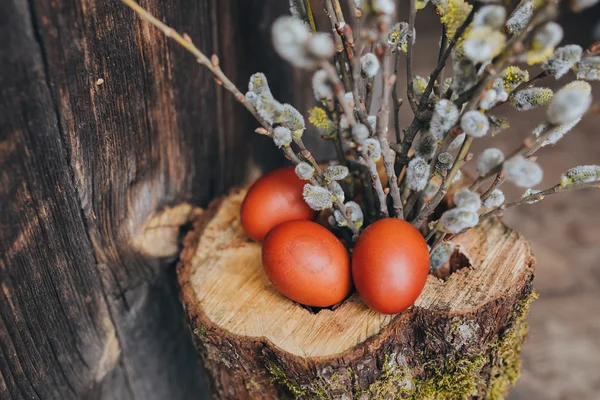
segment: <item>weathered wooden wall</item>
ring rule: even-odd
[[[252,158],[270,168],[282,161],[266,138],[253,134],[255,126],[240,106],[215,86],[211,76],[196,64],[193,58],[139,19],[118,1],[74,0],[7,0],[0,11],[0,223],[0,399],[66,399],[89,398],[124,399],[189,399],[202,392],[201,375],[183,319],[174,280],[173,261],[169,254],[148,254],[134,244],[150,213],[184,201],[205,206],[212,197],[245,179]],[[241,87],[255,70],[270,72],[274,92],[289,102],[291,93],[284,85],[291,71],[276,67],[269,45],[269,23],[288,8],[282,1],[184,0],[166,1],[149,0],[141,3],[161,19],[189,34],[202,50],[220,53],[223,67]]]

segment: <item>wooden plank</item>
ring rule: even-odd
[[[76,191],[72,183],[68,157],[58,128],[54,105],[47,84],[42,55],[34,34],[27,2],[8,1],[0,15],[0,66],[0,114],[3,120],[0,129],[0,261],[0,399],[73,398],[86,391],[96,376],[101,377],[118,359],[119,347],[106,348],[107,339],[114,334],[115,328],[110,317],[95,264],[93,251],[81,213]]]
[[[0,297],[0,398],[94,398],[127,399],[202,398],[203,388],[196,357],[184,322],[175,284],[172,252],[156,254],[138,242],[149,217],[165,207],[185,201],[202,204],[248,176],[250,161],[273,168],[283,161],[269,141],[252,133],[255,125],[229,95],[216,88],[211,77],[189,55],[140,20],[119,2],[11,0],[0,14],[1,57],[0,130]],[[267,66],[274,71],[271,47],[263,47],[258,57],[247,43],[268,43],[270,22],[262,22],[262,6],[271,21],[287,7],[280,2],[221,3],[215,0],[163,2],[153,1],[141,3],[164,20],[188,33],[206,52],[218,51],[222,56],[224,67],[242,88],[252,72]],[[176,244],[177,228],[166,228],[164,240]],[[287,78],[280,76],[273,92],[285,92]]]

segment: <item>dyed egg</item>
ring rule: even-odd
[[[256,181],[248,191],[241,207],[241,224],[247,235],[254,240],[261,242],[269,231],[280,223],[293,220],[309,220],[314,218],[316,214],[305,202],[302,194],[305,183],[296,176],[293,166],[288,168],[281,168],[268,173]]]
[[[359,295],[366,305],[380,313],[391,314],[402,312],[413,304],[423,289],[428,275],[429,267],[429,254],[427,245],[423,237],[417,229],[409,223],[403,220],[392,218],[386,218],[375,222],[364,230],[356,243],[352,257],[352,272],[354,284]]]
[[[264,270],[271,281],[282,294],[297,302],[308,306],[321,307],[328,307],[340,302],[347,296],[351,289],[352,285],[348,253],[343,244],[328,230],[315,222],[303,220],[297,220],[280,224],[270,231],[263,242],[262,251],[262,259]]]

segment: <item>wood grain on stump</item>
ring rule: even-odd
[[[333,311],[325,309],[315,313],[283,297],[269,281],[262,269],[260,245],[247,238],[240,225],[239,210],[246,191],[238,190],[217,201],[196,220],[194,229],[187,237],[178,273],[184,303],[198,351],[211,375],[215,398],[243,399],[302,398],[347,399],[440,398],[501,398],[518,376],[520,347],[526,332],[525,316],[532,297],[532,282],[535,262],[527,242],[517,233],[510,230],[497,219],[454,239],[472,263],[471,267],[458,270],[443,282],[430,275],[423,292],[413,307],[398,315],[383,315],[371,310],[354,294]]]

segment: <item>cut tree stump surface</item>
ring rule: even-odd
[[[418,364],[417,355],[427,351],[447,352],[446,357],[482,353],[489,357],[489,367],[480,367],[478,384],[468,390],[481,396],[481,382],[487,381],[488,391],[493,378],[490,374],[499,357],[488,354],[490,343],[502,339],[503,333],[516,323],[514,315],[522,311],[522,301],[531,294],[534,269],[534,260],[528,244],[522,236],[506,227],[500,220],[494,220],[455,238],[455,242],[470,259],[471,267],[459,269],[444,282],[430,275],[425,288],[412,309],[398,315],[383,315],[371,310],[354,293],[334,311],[327,309],[314,313],[282,296],[269,281],[262,269],[260,244],[252,241],[243,232],[238,216],[246,190],[233,190],[230,195],[218,200],[196,221],[195,228],[187,237],[178,273],[183,298],[199,350],[213,379],[213,386],[218,398],[272,398],[282,390],[271,385],[273,381],[298,398],[320,393],[309,378],[322,378],[322,368],[354,368],[366,359],[373,358],[375,364],[364,369],[371,371],[364,376],[353,377],[354,383],[338,389],[337,395],[329,393],[323,398],[341,398],[362,393],[385,374],[384,358],[394,349],[400,363]],[[451,337],[446,344],[432,344],[430,334],[444,341],[444,336]],[[399,385],[396,381],[396,389],[415,389],[412,382]],[[426,378],[422,371],[412,373]]]

